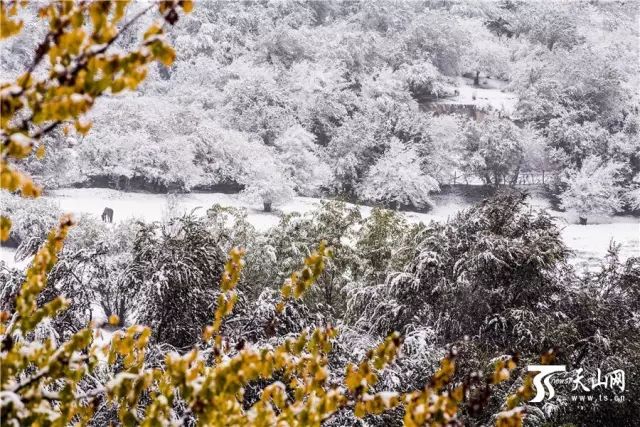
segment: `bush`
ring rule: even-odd
[[[35,199],[29,198],[24,198],[17,195],[11,194],[5,191],[0,191],[0,212],[3,216],[10,217],[12,221],[12,227],[9,236],[8,246],[17,247],[16,259],[21,260],[35,253],[40,245],[44,242],[49,231],[57,222],[61,214],[59,207],[54,203],[42,198]]]
[[[172,219],[168,224],[142,225],[136,236],[133,246],[133,259],[123,278],[123,286],[133,289],[138,289],[137,304],[140,309],[136,321],[153,328],[153,339],[158,342],[169,344],[177,348],[187,348],[198,342],[202,330],[206,324],[211,322],[217,292],[212,284],[219,280],[222,272],[223,256],[217,243],[207,231],[204,221],[190,216]]]
[[[432,223],[422,234],[423,238],[413,260],[402,274],[389,274],[385,286],[360,289],[352,302],[353,314],[372,330],[384,333],[390,330],[403,330],[410,324],[439,325],[441,343],[451,343],[482,332],[484,345],[488,348],[503,348],[513,342],[519,342],[519,348],[538,348],[540,341],[535,339],[526,346],[524,341],[531,331],[517,329],[539,315],[536,308],[539,301],[547,301],[560,290],[555,276],[566,261],[568,252],[552,219],[544,213],[531,213],[524,201],[525,196],[517,193],[505,193],[458,214],[453,220],[445,224]],[[513,316],[521,316],[523,323]],[[368,323],[363,319],[376,319]]]

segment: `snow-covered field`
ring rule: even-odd
[[[458,76],[456,88],[459,91],[457,96],[444,98],[438,101],[439,103],[450,104],[476,105],[480,109],[490,108],[510,115],[514,113],[517,100],[516,94],[505,90],[507,83],[496,79],[486,78],[482,78],[480,82],[480,86],[473,86],[473,79]]]
[[[280,213],[305,212],[312,210],[318,204],[319,199],[304,197],[297,197],[284,205],[276,207],[276,212],[268,213],[262,212],[259,206],[248,203],[237,195],[214,193],[195,193],[170,196],[160,194],[130,193],[106,189],[63,189],[49,192],[45,197],[57,203],[63,211],[72,213],[76,215],[89,214],[99,217],[106,206],[114,209],[114,221],[121,221],[134,218],[149,221],[159,221],[172,215],[178,215],[195,210],[196,214],[204,214],[209,207],[216,203],[225,206],[242,207],[247,209],[249,221],[259,230],[265,230],[277,224]],[[566,243],[576,253],[572,261],[577,265],[584,264],[593,268],[606,253],[611,241],[621,244],[621,256],[625,259],[632,256],[640,256],[640,219],[629,217],[601,218],[586,226],[575,224],[575,220],[571,214],[552,211],[562,230],[562,235]],[[435,209],[428,213],[403,212],[409,222],[445,221],[470,204],[454,197],[441,199]],[[14,266],[12,249],[0,247],[0,259]],[[530,203],[535,206],[548,208],[548,201],[534,196]],[[358,206],[364,216],[369,215],[371,208],[367,206]],[[21,266],[27,265],[24,261]]]
[[[304,197],[297,197],[284,205],[276,207],[276,212],[266,213],[261,210],[261,206],[248,203],[238,195],[214,193],[196,193],[177,195],[174,204],[167,195],[140,193],[128,193],[106,189],[65,189],[51,192],[48,198],[57,202],[62,210],[76,214],[87,213],[99,216],[106,205],[114,210],[114,220],[138,218],[148,221],[160,221],[169,214],[180,214],[189,212],[195,209],[195,213],[204,214],[209,207],[216,203],[224,206],[243,207],[247,209],[249,220],[258,230],[265,230],[277,224],[279,220],[279,213],[308,212],[318,205],[319,199]],[[567,245],[576,252],[576,262],[588,262],[592,264],[605,255],[610,242],[614,241],[622,245],[621,254],[625,259],[631,256],[640,256],[640,219],[628,217],[603,218],[595,219],[598,223],[582,226],[575,223],[575,215],[553,212],[558,218],[558,222]],[[407,212],[402,214],[411,222],[444,221],[469,205],[458,198],[443,199],[430,213]],[[531,201],[533,206],[548,208],[548,201],[534,196]],[[358,206],[364,216],[369,215],[371,208],[367,206]]]

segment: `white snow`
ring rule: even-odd
[[[518,100],[516,94],[505,90],[507,82],[489,78],[480,78],[480,86],[474,86],[472,78],[458,77],[456,89],[460,92],[457,96],[444,98],[438,101],[440,103],[474,105],[482,109],[487,108],[491,108],[498,111],[502,111],[509,115],[513,113]]]
[[[606,254],[611,241],[621,245],[620,254],[621,259],[625,260],[631,257],[640,257],[640,222],[636,219],[628,217],[619,217],[617,221],[607,224],[594,224],[583,226],[575,224],[568,224],[562,230],[562,237],[566,244],[576,253],[572,260],[575,265],[593,270]],[[621,222],[625,220],[630,222]]]
[[[15,250],[16,249],[4,246],[0,246],[0,264],[5,263],[9,267],[16,268],[21,270],[25,270],[27,268],[33,257],[28,257],[20,262],[16,262],[14,258]]]
[[[176,198],[175,206],[171,206],[170,197],[162,194],[136,193],[124,192],[108,189],[87,188],[83,189],[64,189],[51,191],[42,197],[57,203],[64,212],[69,212],[78,216],[83,213],[90,214],[100,217],[104,208],[109,207],[114,210],[114,221],[121,221],[131,219],[140,219],[148,222],[160,221],[168,215],[176,216],[193,211],[198,215],[204,215],[207,209],[216,204],[233,207],[243,207],[247,209],[249,220],[258,230],[265,230],[277,224],[280,219],[277,212],[268,213],[262,212],[261,205],[249,203],[236,194],[206,193],[193,193],[172,195]],[[313,198],[297,197],[282,206],[274,206],[275,210],[283,213],[300,212],[305,212],[313,209],[319,200]]]
[[[44,197],[57,203],[63,211],[73,213],[77,218],[81,214],[89,214],[99,217],[106,206],[114,209],[114,222],[135,218],[149,222],[161,220],[166,217],[194,211],[198,215],[204,215],[207,209],[216,203],[224,206],[243,207],[247,209],[249,221],[259,230],[264,231],[278,223],[280,213],[307,212],[317,207],[320,199],[305,197],[296,197],[281,206],[275,206],[275,212],[265,214],[259,205],[252,205],[236,194],[204,193],[195,193],[176,195],[175,203],[169,202],[167,195],[143,193],[131,193],[108,189],[89,188],[85,189],[65,189],[49,191]],[[595,218],[585,226],[575,224],[575,214],[551,211],[552,215],[556,216],[564,241],[576,253],[572,261],[575,265],[586,265],[591,269],[597,266],[600,260],[605,255],[612,240],[622,245],[620,255],[623,260],[633,256],[640,256],[640,219],[631,217]],[[455,197],[439,199],[437,206],[430,213],[403,212],[409,222],[447,221],[459,211],[471,205]],[[15,265],[12,248],[0,248],[0,260],[10,265]],[[545,199],[533,196],[530,202],[533,206],[549,208],[549,204]],[[369,216],[372,208],[366,206],[359,206],[362,216]],[[30,260],[25,260],[16,267],[25,267]]]
[[[63,211],[71,213],[78,217],[82,214],[89,214],[99,217],[106,206],[114,209],[114,222],[132,219],[140,219],[148,222],[159,221],[168,216],[176,216],[193,211],[197,215],[204,215],[207,209],[215,204],[246,209],[250,223],[258,230],[264,231],[278,224],[281,215],[295,212],[306,213],[318,207],[321,199],[309,197],[296,197],[284,204],[274,206],[274,212],[268,213],[263,211],[261,204],[252,204],[236,194],[208,193],[192,193],[175,195],[177,203],[172,207],[167,195],[159,194],[124,192],[109,189],[89,188],[85,189],[64,189],[51,191],[43,197],[58,204]],[[463,207],[447,204],[437,207],[428,214],[412,212],[403,213],[409,222],[443,221]],[[358,205],[363,216],[369,216],[372,208],[368,206]]]
[[[95,327],[93,335],[94,335],[94,341],[93,343],[96,348],[103,349],[107,347],[111,343],[113,335],[117,329],[110,327]],[[101,351],[98,354],[98,359],[103,362],[107,360],[107,355]]]
[[[114,209],[114,222],[132,219],[139,219],[149,222],[163,220],[167,215],[176,216],[193,211],[196,215],[204,215],[207,209],[215,204],[246,209],[250,223],[258,230],[263,231],[278,224],[281,215],[296,212],[303,214],[317,208],[321,199],[309,197],[296,197],[281,205],[275,205],[272,213],[263,212],[261,204],[249,202],[237,194],[201,193],[175,194],[176,202],[174,207],[168,195],[128,192],[98,188],[85,188],[81,189],[63,189],[50,191],[42,197],[58,204],[62,211],[72,213],[77,217],[81,214],[89,214],[99,217],[106,206]],[[457,199],[448,199],[428,213],[403,212],[408,221],[414,223],[436,221],[445,221],[460,210],[469,207]],[[359,207],[361,214],[366,217],[370,215],[372,207],[363,205],[354,205]]]

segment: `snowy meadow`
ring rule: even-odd
[[[640,10],[638,2],[505,0],[369,1],[341,0],[21,2],[2,0],[0,38],[1,166],[0,219],[0,425],[287,426],[640,426]]]
[[[87,216],[98,219],[106,205],[114,209],[116,222],[136,221],[155,222],[192,213],[204,217],[208,208],[215,205],[246,210],[248,222],[259,231],[264,232],[278,225],[281,215],[309,213],[320,206],[321,198],[297,196],[282,204],[273,212],[264,212],[261,206],[250,202],[236,194],[210,193],[182,193],[160,194],[129,192],[100,188],[54,189],[42,198],[51,202],[61,212],[73,213],[76,218]],[[564,242],[573,253],[568,260],[580,271],[586,270],[597,271],[611,244],[621,245],[619,254],[621,261],[640,256],[640,219],[632,216],[597,217],[594,222],[586,226],[578,224],[575,213],[560,212],[552,208],[546,199],[532,196],[528,202],[533,208],[546,210],[554,216]],[[412,223],[446,222],[462,210],[473,205],[458,197],[436,197],[436,205],[427,212],[402,211],[397,214]],[[27,265],[31,258],[16,260],[17,248],[4,247],[0,253],[0,259],[8,265]],[[367,205],[347,204],[357,207],[362,216],[369,217],[373,208]]]

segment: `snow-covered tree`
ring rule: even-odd
[[[481,122],[469,122],[465,129],[463,143],[465,154],[463,165],[464,169],[474,173],[488,185],[516,184],[523,158],[522,139],[522,131],[510,120],[491,117]]]
[[[212,302],[216,299],[217,290],[211,286],[211,281],[217,281],[221,277],[224,261],[224,256],[219,248],[218,243],[206,230],[206,225],[203,220],[188,216],[173,219],[167,224],[154,224],[141,227],[133,244],[133,259],[124,273],[123,286],[138,290],[138,312],[136,321],[153,328],[155,340],[180,348],[191,346],[199,340],[202,330],[212,317]]]
[[[429,170],[431,175],[441,184],[448,183],[456,184],[461,174],[463,131],[464,120],[458,115],[441,115],[429,117],[428,128],[429,141],[425,155],[421,156],[423,169]]]
[[[427,61],[416,64],[402,64],[397,72],[399,76],[406,84],[411,94],[416,100],[423,101],[437,98],[445,94],[446,85],[444,84],[442,76],[434,65]]]
[[[253,159],[252,153],[263,150],[263,142],[258,136],[226,128],[213,123],[202,123],[191,137],[194,141],[194,162],[198,170],[199,184],[205,187],[221,184],[235,184],[243,182],[251,166]]]
[[[222,102],[223,106],[223,116],[229,124],[241,131],[246,132],[256,133],[268,144],[272,144],[276,137],[297,122],[291,100],[288,96],[288,86],[280,84],[277,80],[279,72],[265,66],[259,68],[253,63],[243,63],[238,60],[232,69],[231,80],[225,85]]]
[[[605,162],[594,156],[586,158],[579,170],[568,171],[564,180],[568,188],[560,196],[563,208],[575,210],[579,214],[581,223],[586,224],[589,216],[595,214],[612,214],[621,210],[623,203],[623,199],[619,182],[623,165],[615,162]]]
[[[509,46],[507,42],[493,35],[481,21],[476,19],[465,21],[465,28],[473,35],[469,38],[472,42],[467,48],[462,58],[461,67],[464,73],[469,73],[473,75],[475,86],[480,85],[480,75],[489,76],[496,78],[504,79],[508,78],[510,66],[510,57]]]
[[[411,94],[407,83],[399,73],[395,72],[390,68],[383,68],[376,71],[370,75],[364,76],[362,80],[362,93],[365,99],[389,99],[400,104],[406,104],[411,102]]]
[[[265,212],[271,212],[273,205],[289,201],[295,194],[295,184],[285,169],[285,166],[278,160],[274,150],[264,146],[263,149],[255,152],[251,157],[249,168],[241,183],[245,186],[242,193],[243,197],[250,201],[262,203]]]
[[[405,28],[400,37],[401,54],[405,56],[407,62],[414,60],[428,60],[440,70],[444,75],[456,75],[459,71],[462,54],[469,42],[468,34],[459,30],[458,17],[434,10],[429,10],[418,16]],[[453,27],[457,29],[452,31]]]
[[[259,44],[257,53],[259,61],[268,63],[280,67],[289,68],[296,62],[311,58],[313,44],[305,32],[297,29],[292,29],[285,24],[273,30],[270,34],[265,35],[264,39]]]
[[[554,118],[581,123],[592,121],[605,125],[620,121],[623,110],[631,93],[625,86],[636,77],[624,70],[627,65],[615,45],[580,45],[569,51],[557,50],[550,52],[543,48],[524,44],[516,57],[512,87],[519,93],[518,113],[521,118],[535,123],[540,127],[545,127]]]
[[[286,74],[287,83],[291,89],[289,96],[294,102],[296,106],[296,117],[301,125],[316,136],[317,144],[325,146],[335,131],[344,121],[357,99],[357,95],[351,91],[342,89],[348,86],[345,77],[345,71],[340,65],[330,61],[323,63],[312,61],[302,61],[294,64]]]
[[[274,142],[279,157],[285,169],[285,173],[289,175],[295,184],[297,192],[303,195],[313,195],[318,193],[320,188],[327,186],[332,178],[330,168],[321,157],[320,147],[315,144],[316,137],[298,124],[289,128],[280,136]]]
[[[399,102],[397,98],[380,92],[378,98],[360,98],[356,112],[349,117],[336,131],[326,150],[326,154],[330,159],[335,178],[333,187],[341,192],[355,194],[356,188],[366,174],[368,170],[388,148],[391,140],[395,138],[406,144],[413,146],[420,157],[428,156],[429,148],[429,117],[420,110],[417,102],[404,90],[404,98],[409,102]]]
[[[640,174],[637,174],[632,181],[631,188],[625,192],[625,198],[631,208],[636,210],[640,210]]]
[[[515,33],[525,35],[531,40],[541,44],[550,50],[558,47],[569,49],[581,42],[582,38],[578,31],[578,20],[582,14],[580,8],[583,4],[569,2],[562,4],[553,4],[542,2],[532,2],[522,5],[520,11],[517,15],[518,18],[515,23]]]
[[[554,157],[550,153],[545,140],[533,126],[527,125],[521,130],[521,142],[523,153],[522,165],[518,182],[521,183],[528,183],[539,182],[545,185],[545,174],[557,170],[557,165],[554,161]]]
[[[388,149],[369,170],[363,181],[358,188],[358,194],[362,199],[385,203],[394,206],[411,206],[419,208],[432,205],[430,193],[439,191],[439,186],[436,180],[421,169],[420,160],[416,151],[410,147],[406,147],[398,138],[393,138]]]

